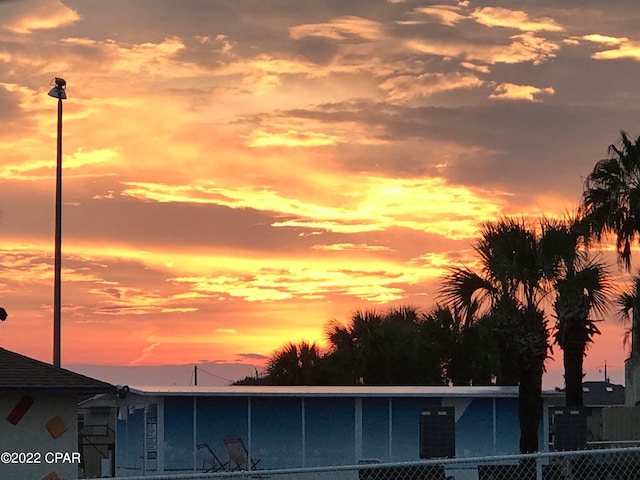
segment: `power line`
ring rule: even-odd
[[[230,379],[214,374],[203,369],[201,368],[203,367],[197,366],[198,372],[203,372],[215,378],[226,381],[226,382],[233,383],[235,380]],[[192,371],[191,376],[190,385],[193,385],[195,371],[195,367]]]

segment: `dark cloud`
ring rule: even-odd
[[[257,360],[261,361],[266,359],[269,357],[268,356],[256,353],[238,353],[237,356],[238,357],[242,359],[253,360]]]
[[[15,120],[22,116],[18,104],[18,96],[14,94],[5,88],[0,87],[0,120],[5,128],[0,129],[0,135],[6,134],[12,136],[16,135],[14,131],[11,132],[7,131],[10,127],[17,127],[21,124]]]

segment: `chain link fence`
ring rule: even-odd
[[[161,480],[238,479],[243,478],[281,480],[539,480],[640,480],[640,446],[626,448],[600,449],[566,452],[548,452],[535,454],[481,457],[458,459],[444,459],[397,463],[379,463],[374,459],[362,460],[358,465],[272,470],[260,470],[207,473],[188,473],[172,475],[155,475],[124,477],[128,480]]]

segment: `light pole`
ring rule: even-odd
[[[56,77],[51,84],[54,85],[48,93],[48,95],[58,99],[57,122],[57,147],[56,170],[56,190],[55,213],[55,248],[54,271],[54,335],[53,358],[53,365],[59,368],[61,365],[61,337],[60,333],[61,327],[61,249],[62,231],[61,226],[62,204],[62,114],[63,110],[62,101],[67,98],[66,93],[66,80]]]

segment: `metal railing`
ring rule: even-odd
[[[169,475],[155,475],[124,477],[128,480],[175,480],[256,478],[276,480],[475,480],[640,480],[640,447],[629,447],[625,448],[596,449],[566,452],[547,452],[534,454],[427,460],[411,462],[389,463],[378,463],[373,459],[363,460],[357,465],[330,466],[326,467],[240,471],[232,472],[199,473],[195,472]]]

